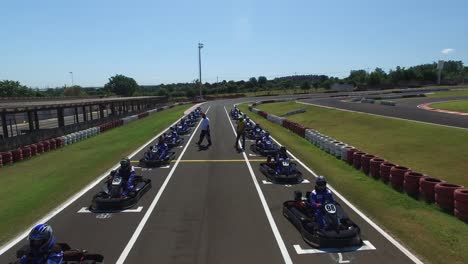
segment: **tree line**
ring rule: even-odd
[[[269,80],[264,76],[252,77],[248,80],[235,81],[231,80],[212,83],[207,82],[202,85],[202,95],[216,95],[242,93],[251,93],[255,94],[260,91],[274,92],[280,90],[291,93],[298,91],[308,92],[312,89],[316,90],[320,88],[330,89],[333,83],[344,83],[353,85],[357,89],[385,89],[403,87],[417,87],[436,84],[438,79],[437,62],[404,68],[399,66],[387,72],[380,68],[369,71],[363,69],[352,70],[348,76],[340,79],[336,77],[324,75],[297,75],[274,78]],[[109,96],[113,95],[124,96],[134,96],[147,95],[171,97],[185,97],[192,98],[199,94],[199,84],[198,80],[188,83],[178,83],[140,86],[133,78],[118,74],[109,78],[108,82],[102,87],[84,87],[79,86],[50,88],[46,89],[32,89],[21,84],[17,81],[7,80],[0,81],[0,97],[20,97],[65,96]],[[452,85],[463,83],[465,78],[468,74],[468,67],[464,66],[462,61],[446,61],[441,76],[441,84]]]

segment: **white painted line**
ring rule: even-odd
[[[249,153],[249,156],[254,157],[261,157],[261,155]]]
[[[170,168],[170,165],[168,165],[159,167],[160,168],[166,169]]]
[[[269,185],[274,184],[272,182],[264,180],[262,180],[262,183],[265,184],[271,184]]]
[[[175,164],[172,168],[159,190],[156,196],[153,200],[150,206],[143,217],[126,246],[122,252],[116,263],[117,264],[123,264],[142,231],[146,223],[150,217],[164,191],[176,169],[195,134],[197,130],[200,126],[202,122],[199,122],[185,147],[182,151]],[[209,106],[205,113],[209,113],[208,112],[210,108]]]
[[[343,264],[346,263],[350,263],[350,260],[343,260],[343,258],[342,253],[338,253],[338,258],[339,256],[338,263],[342,264],[343,262]]]
[[[327,185],[333,193],[357,214],[377,231],[396,247],[416,264],[423,264],[423,262],[419,260],[416,256],[407,249],[381,228],[374,222],[358,209],[342,195],[338,192],[330,185]],[[289,151],[286,152],[304,168],[311,173],[314,177],[318,177],[318,174],[317,174],[307,166],[300,160]],[[271,136],[272,140],[276,142],[277,144],[281,146],[279,142]],[[255,122],[252,119],[251,122]]]
[[[283,240],[269,208],[267,202],[259,185],[253,170],[245,152],[242,152],[244,158],[250,173],[251,177],[260,199],[274,236],[277,242],[284,260],[286,264],[291,264],[293,263],[285,244]],[[234,136],[236,135],[236,132],[231,120],[230,121],[229,115],[225,107],[224,108],[225,112],[228,120],[233,130]],[[239,142],[240,145],[240,139]]]
[[[357,113],[374,116],[388,118],[418,123],[426,124],[444,127],[468,130],[468,128],[466,128],[454,126],[440,124],[427,122],[414,120],[402,118],[387,116],[369,113],[351,110],[333,107],[326,106],[315,104],[298,101],[294,101],[300,104],[309,105],[331,109],[336,110],[348,112]]]
[[[368,241],[367,240],[363,241],[363,243],[365,245],[352,247],[334,248],[328,248],[308,249],[304,249],[299,245],[295,245],[293,246],[296,251],[296,253],[300,255],[305,254],[311,254],[332,253],[339,253],[348,252],[359,251],[376,250],[376,248]]]
[[[139,207],[135,209],[131,209],[110,211],[90,211],[88,207],[84,207],[80,209],[77,213],[103,213],[101,212],[110,213],[138,213],[142,211],[143,210],[143,206],[139,206]]]
[[[262,180],[262,183],[266,185],[268,185],[275,184],[273,182],[265,180]],[[310,182],[309,180],[305,179],[299,184],[309,184]],[[286,186],[292,186],[290,185],[283,185]],[[280,184],[279,184],[277,185],[282,185]]]
[[[43,217],[20,234],[16,237],[5,244],[0,248],[0,255],[2,255],[11,248],[22,240],[28,236],[30,230],[35,226],[39,224],[48,222],[51,219],[77,200],[86,193],[100,183],[103,179],[109,175],[111,171],[116,169],[121,165],[118,163],[99,176],[97,179],[86,186],[81,190],[66,201],[54,209],[48,214]],[[128,156],[130,158],[134,157],[137,154],[158,138],[164,133],[169,130],[170,127],[178,123],[184,116],[182,116],[168,127],[160,133],[148,141]]]

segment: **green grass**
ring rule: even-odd
[[[427,94],[426,96],[430,98],[434,98],[449,97],[468,96],[468,89],[460,89],[456,90],[436,92],[432,94]]]
[[[149,140],[180,117],[191,105],[185,105],[172,108],[153,114],[148,117],[111,130],[91,138],[57,150],[34,157],[29,160],[14,164],[0,169],[0,209],[0,245],[24,229],[32,224],[61,203],[95,179],[99,175],[103,173],[119,161],[119,159],[132,153],[136,148]]]
[[[280,115],[289,111],[305,107],[306,113],[298,114],[289,117],[290,120],[306,125],[334,138],[356,147],[364,151],[384,158],[395,163],[412,168],[413,170],[425,173],[434,177],[441,178],[450,182],[468,186],[468,161],[468,131],[465,130],[438,126],[388,118],[348,112],[301,104],[291,102],[260,105],[259,108],[269,113]]]
[[[429,205],[394,190],[382,182],[369,177],[319,149],[302,138],[279,126],[269,122],[257,115],[249,114],[252,119],[259,122],[276,138],[316,172],[326,176],[331,185],[348,199],[363,212],[414,252],[426,263],[468,263],[468,225],[452,216],[441,211],[434,205]],[[370,137],[363,134],[363,130],[354,131],[359,125],[372,130],[380,130],[379,124],[373,124],[364,116],[362,121],[355,117],[350,117],[354,122],[345,122],[341,116],[346,114],[345,112],[335,113],[328,113],[316,108],[309,108],[306,114],[296,120],[311,119],[310,123],[314,123],[316,128],[322,128],[317,124],[324,122],[325,128],[320,130],[328,134],[325,130],[336,131],[340,130],[353,132],[356,136],[350,137],[348,142],[359,145],[361,140],[364,146],[378,141],[378,145],[385,144],[392,148],[392,143],[381,142],[378,138]],[[298,106],[291,103],[262,104],[258,107],[271,112],[282,113]],[[246,105],[241,105],[240,109],[248,113]],[[431,159],[436,160],[443,155],[435,154]],[[423,153],[425,149],[419,149],[418,154]],[[332,119],[326,121],[320,119]]]
[[[447,110],[468,113],[468,100],[457,100],[459,101],[444,102],[431,104],[430,107]]]

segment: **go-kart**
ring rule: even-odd
[[[241,112],[237,109],[231,109],[230,114],[230,115],[233,120],[237,120],[241,115]]]
[[[279,184],[297,184],[303,181],[302,173],[297,170],[296,164],[287,159],[285,160],[276,161],[261,163],[260,166],[260,170],[271,182]]]
[[[141,176],[135,176],[134,181],[134,189],[129,192],[127,196],[122,195],[123,191],[123,187],[126,183],[124,179],[120,176],[116,175],[116,171],[112,171],[110,176],[105,182],[103,186],[103,190],[94,196],[92,200],[92,204],[89,209],[93,211],[117,210],[121,210],[129,208],[135,205],[144,193],[151,188],[151,179],[146,179]]]
[[[173,135],[169,134],[167,134],[164,139],[164,142],[169,146],[167,147],[172,148],[180,145],[184,142],[184,138],[180,137],[181,136],[174,137]]]
[[[250,133],[254,127],[255,126],[250,120],[246,122],[245,132],[246,131],[248,133]]]
[[[63,251],[63,264],[94,264],[103,263],[105,257],[99,254],[90,253],[85,250],[79,249],[72,249],[68,244],[64,243],[56,243],[53,249],[57,251]],[[19,259],[24,256],[30,254],[30,245],[25,245],[19,249],[16,253],[16,257]],[[10,263],[20,264],[20,260],[15,261]]]
[[[352,221],[348,217],[341,207],[339,203],[326,203],[316,209],[313,209],[307,198],[302,196],[302,192],[296,190],[294,200],[287,201],[283,203],[283,215],[300,231],[303,238],[309,245],[319,248],[329,248],[361,246],[362,242],[360,232],[360,228]],[[321,229],[316,219],[314,210],[321,210],[326,225]],[[309,197],[310,192],[307,192],[306,196]]]
[[[250,139],[255,140],[259,140],[263,137],[266,132],[262,128],[258,127],[254,127],[249,130],[251,131],[247,131],[247,137]]]
[[[278,150],[278,146],[271,141],[273,140],[267,140],[263,141],[261,140],[257,140],[256,143],[252,144],[251,146],[251,150],[254,152],[264,156],[272,156],[277,154]]]
[[[186,120],[188,126],[190,127],[194,127],[196,124],[196,120],[193,118],[188,118],[187,121]]]
[[[187,125],[187,126],[184,127],[184,126],[179,123],[179,124],[176,125],[176,130],[177,134],[181,135],[185,135],[189,133],[190,133],[191,129],[191,127]]]
[[[139,165],[143,167],[158,167],[164,165],[169,164],[171,160],[173,160],[175,157],[175,152],[170,151],[169,150],[163,159],[156,158],[152,159],[147,159],[146,155],[141,159],[139,161]]]

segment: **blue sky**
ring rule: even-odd
[[[110,76],[118,73],[133,77],[140,84],[151,84],[193,81],[198,75],[198,59],[197,44],[200,40],[206,45],[202,51],[203,81],[229,80],[247,79],[252,76],[264,75],[269,78],[294,74],[329,74],[342,77],[347,75],[351,69],[372,69],[378,66],[387,71],[397,65],[405,66],[445,59],[463,60],[468,65],[468,1],[458,0],[433,1],[429,0],[356,1],[274,0],[249,1],[245,0],[155,1],[82,0],[78,1],[50,0],[9,1],[0,0],[0,79],[12,79],[33,87],[41,87],[70,85],[70,70],[74,73],[75,84],[86,86],[100,86],[105,84]],[[445,49],[451,49],[445,54],[441,52]]]

